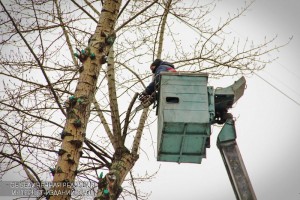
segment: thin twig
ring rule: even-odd
[[[134,189],[134,193],[136,200],[138,200],[138,196],[134,181],[133,174],[132,176],[132,172],[130,169],[130,173],[129,171],[130,175],[132,184]]]
[[[149,5],[143,9],[131,18],[116,29],[115,29],[114,33],[116,33],[125,26],[137,17],[142,13],[144,12],[157,2],[159,0],[156,0]]]
[[[119,13],[117,19],[119,18],[125,9],[128,5],[131,0],[128,0],[123,7]]]
[[[1,0],[0,3],[8,17],[9,17],[15,29],[20,36],[23,41],[26,45],[30,52],[33,56],[38,64],[39,68],[40,67],[43,74],[53,95],[55,100],[59,107],[62,113],[66,116],[66,113],[64,109],[59,101],[59,99],[46,73],[42,64],[37,56],[27,41],[18,28],[12,17],[9,13],[6,8],[2,2]]]
[[[98,23],[98,21],[88,12],[74,0],[71,0],[74,4],[86,14],[95,22]]]

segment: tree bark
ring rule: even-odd
[[[140,119],[139,125],[133,142],[133,146],[130,152],[124,145],[124,141],[123,143],[119,142],[113,158],[112,163],[109,169],[109,173],[105,177],[101,177],[99,180],[97,198],[96,196],[95,200],[117,200],[122,191],[121,185],[127,175],[133,167],[135,163],[138,158],[138,151],[140,144],[141,138],[143,131],[149,108],[145,108]],[[160,58],[162,53],[163,39],[164,32],[166,24],[168,14],[171,6],[172,0],[168,0],[163,14],[161,27],[159,33],[159,39],[158,43],[159,45],[157,54],[157,58]],[[113,79],[113,74],[115,74],[111,72],[107,74]],[[112,105],[112,98],[111,103]]]
[[[121,185],[129,172],[133,167],[135,163],[138,158],[138,156],[131,153],[129,151],[126,147],[121,147],[116,150],[113,158],[112,163],[109,169],[109,173],[104,177],[100,177],[99,180],[97,197],[96,195],[95,200],[117,200],[122,191],[122,189]]]
[[[86,132],[87,123],[90,115],[90,108],[93,101],[96,89],[97,81],[101,67],[106,61],[106,56],[116,36],[113,33],[121,3],[121,0],[116,0],[112,1],[108,0],[104,2],[99,21],[94,34],[91,39],[88,47],[77,56],[83,64],[83,70],[80,75],[74,95],[70,97],[66,103],[67,113],[66,123],[63,131],[61,135],[62,139],[62,143],[61,148],[58,152],[58,159],[54,170],[53,185],[52,190],[47,193],[47,197],[52,200],[56,199],[65,200],[70,199],[72,188],[68,187],[70,183],[74,183],[81,154],[82,154],[82,147]]]

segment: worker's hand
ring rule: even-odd
[[[139,100],[143,102],[146,98],[147,99],[148,94],[144,91],[140,93],[139,96]]]

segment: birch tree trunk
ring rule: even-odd
[[[77,169],[82,151],[82,147],[86,132],[87,124],[90,114],[90,108],[93,101],[96,88],[97,81],[101,67],[106,61],[106,57],[115,38],[114,29],[121,3],[121,0],[113,0],[115,1],[105,0],[103,6],[99,21],[94,34],[92,37],[88,47],[77,56],[83,64],[83,68],[79,77],[78,83],[73,97],[72,95],[66,103],[67,113],[67,120],[63,131],[61,135],[62,139],[62,143],[61,148],[58,153],[58,158],[56,166],[54,170],[53,187],[48,197],[52,200],[56,199],[63,200],[71,199],[71,188],[67,185],[74,182],[76,177]]]

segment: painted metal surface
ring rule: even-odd
[[[237,200],[255,200],[257,199],[254,191],[249,177],[241,155],[240,151],[236,142],[236,132],[234,123],[233,119],[227,119],[227,120],[218,136],[217,145],[219,149],[230,180]]]
[[[157,160],[160,161],[176,162],[181,163],[201,163],[202,158],[206,158],[206,147],[209,147],[209,139],[211,132],[210,123],[213,118],[214,113],[213,90],[207,87],[208,76],[205,74],[179,73],[165,73],[161,74],[158,113],[158,151]]]
[[[246,86],[246,81],[244,77],[241,77],[240,79],[236,81],[231,85],[227,87],[223,88],[216,88],[214,94],[215,92],[215,106],[216,112],[227,112],[228,109],[231,108],[234,103],[238,101],[243,94]]]
[[[228,109],[243,95],[246,84],[246,79],[242,77],[232,85],[225,88],[219,88],[215,90],[207,85],[208,76],[205,74],[179,73],[162,73],[160,79],[158,105],[158,151],[157,160],[162,161],[184,163],[201,163],[202,159],[206,157],[206,148],[210,146],[211,125],[215,123],[224,124],[224,125],[218,136],[217,145],[221,154],[230,180],[237,199],[240,200],[257,200],[236,141],[236,133],[235,126],[232,114],[228,113]]]

